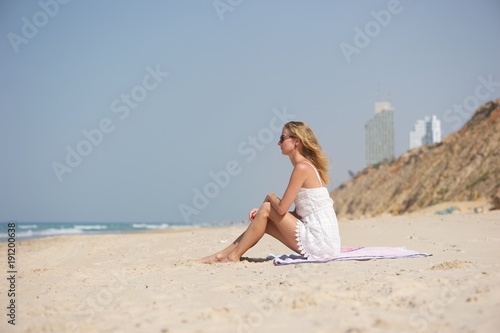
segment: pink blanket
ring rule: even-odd
[[[415,258],[431,256],[432,254],[419,252],[407,249],[404,247],[359,247],[355,248],[343,248],[339,256],[331,258],[315,259],[307,259],[297,254],[285,255],[278,256],[271,254],[266,258],[273,260],[275,265],[299,264],[302,263],[323,263],[332,261],[349,260],[361,260],[384,259],[409,258]]]

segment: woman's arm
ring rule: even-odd
[[[282,199],[280,200],[275,193],[269,193],[266,197],[265,202],[270,202],[273,208],[281,215],[285,215],[288,211],[295,199],[300,189],[304,183],[307,177],[307,172],[310,167],[302,163],[298,163],[292,172],[289,183],[285,192]]]

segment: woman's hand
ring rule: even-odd
[[[254,221],[253,220],[258,210],[258,208],[255,208],[251,210],[249,214],[249,217],[250,221]]]

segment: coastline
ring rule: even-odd
[[[265,259],[268,253],[287,254],[292,252],[267,235],[244,255],[251,259],[232,264],[203,265],[192,261],[224,247],[242,232],[245,226],[151,230],[124,234],[70,235],[16,241],[16,326],[9,325],[5,313],[0,324],[0,331],[48,332],[252,332],[283,330],[290,332],[462,332],[497,332],[500,327],[500,264],[497,259],[500,248],[500,211],[477,214],[463,213],[438,216],[416,214],[345,221],[339,223],[343,247],[366,246],[405,246],[409,249],[431,253],[432,257],[422,258],[335,262],[323,264],[304,264],[277,267]],[[8,297],[3,286],[0,291],[0,300],[7,305]],[[0,243],[1,254],[7,254],[7,243]]]
[[[235,223],[233,222],[223,222],[208,224],[194,224],[190,225],[183,223],[151,222],[26,222],[10,221],[0,223],[0,242],[6,242],[8,237],[6,230],[7,223],[15,223],[16,227],[16,239],[20,241],[22,240],[33,239],[57,236],[78,235],[115,234],[125,234],[145,231],[158,230],[168,230],[189,228],[227,226]]]

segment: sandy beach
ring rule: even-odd
[[[500,327],[500,211],[486,211],[482,213],[463,212],[445,215],[416,214],[394,217],[390,216],[339,222],[344,247],[357,246],[405,246],[410,249],[433,254],[424,258],[353,261],[277,266],[265,259],[268,253],[289,254],[289,250],[268,235],[245,255],[249,258],[238,263],[210,265],[196,263],[191,260],[210,254],[228,244],[243,231],[242,227],[181,229],[118,235],[64,236],[20,241],[16,243],[16,326],[8,324],[7,263],[2,259],[3,280],[0,295],[3,312],[0,328],[1,332],[278,332],[500,332]],[[7,244],[1,243],[2,258],[6,258]]]

